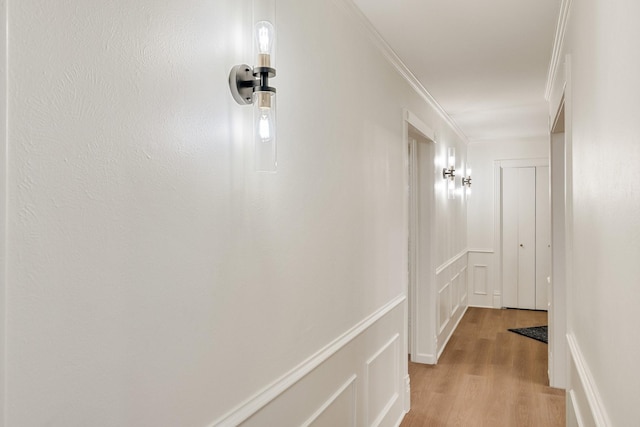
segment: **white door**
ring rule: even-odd
[[[507,307],[531,309],[536,309],[536,167],[516,167],[514,168],[503,168],[502,175],[502,243],[503,265],[503,305]]]

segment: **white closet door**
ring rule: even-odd
[[[503,245],[502,249],[503,259],[503,305],[507,307],[536,309],[536,284],[535,280],[536,270],[536,171],[535,167],[522,167],[520,168],[504,168],[502,172],[502,225]]]
[[[550,217],[550,200],[549,171],[549,167],[538,167],[536,170],[536,309],[541,310],[548,310],[548,298],[547,294],[548,284],[547,279],[551,274],[551,240]]]
[[[503,272],[502,276],[503,288],[503,306],[513,308],[518,307],[518,295],[517,291],[518,273],[518,195],[519,188],[518,181],[518,168],[502,168],[502,268]]]
[[[536,267],[536,198],[536,169],[533,167],[519,168],[518,221],[518,239],[519,243],[518,250],[518,308],[536,309],[536,285],[535,281]]]

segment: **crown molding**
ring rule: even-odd
[[[458,125],[447,113],[443,108],[402,61],[367,18],[352,0],[334,0],[334,2],[344,7],[360,24],[365,33],[386,59],[407,82],[438,114],[452,129],[462,140],[465,144],[469,144],[469,139]]]
[[[558,68],[560,65],[561,55],[564,43],[567,23],[572,0],[562,0],[560,8],[560,12],[557,24],[552,54],[548,72],[546,89],[545,90],[545,98],[548,102],[556,79]]]

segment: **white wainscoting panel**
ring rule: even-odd
[[[500,295],[499,289],[496,289],[496,284],[494,272],[494,253],[489,250],[470,250],[468,260],[469,267],[467,276],[468,280],[468,290],[469,294],[468,305],[475,307],[481,307],[494,308],[494,295]]]
[[[460,275],[456,274],[452,279],[451,284],[452,284],[451,291],[451,311],[449,315],[451,318],[459,306],[459,298],[460,292],[459,293],[460,280],[459,282]]]
[[[468,267],[464,264],[459,275],[461,280],[460,289],[460,303],[463,307],[467,305],[468,297]]]
[[[348,423],[344,427],[356,427],[356,391],[355,382],[357,377],[354,375],[346,382],[323,404],[321,408],[304,423],[302,427],[333,427],[337,425],[342,425],[347,419]]]
[[[366,318],[295,368],[226,415],[213,423],[213,427],[224,426],[262,427],[267,426],[289,427],[310,426],[353,426],[376,425],[383,427],[394,427],[405,412],[405,392],[407,371],[407,357],[401,353],[405,347],[404,326],[408,312],[406,297],[402,294]]]
[[[488,288],[488,266],[481,264],[473,264],[473,276],[472,280],[473,286],[473,295],[484,296],[489,295]]]
[[[450,317],[451,296],[450,296],[451,282],[448,282],[439,290],[438,295],[438,331],[440,335],[444,329],[448,325]]]
[[[468,271],[468,256],[466,250],[461,253],[444,264],[436,270],[436,283],[438,287],[437,298],[437,318],[438,322],[437,327],[437,358],[441,355],[446,345],[465,312],[468,306],[468,283],[467,279]]]
[[[397,380],[398,376],[399,347],[400,335],[397,334],[371,357],[366,363],[365,384],[365,389],[366,393],[365,398],[367,409],[365,413],[367,417],[364,425],[376,427],[380,425],[387,416],[400,397],[400,385]]]

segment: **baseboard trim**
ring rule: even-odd
[[[404,303],[406,299],[406,295],[400,295],[389,302],[330,343],[281,377],[261,390],[227,413],[212,423],[211,427],[238,425],[246,420],[280,395],[331,357],[362,333],[397,307]]]
[[[437,360],[434,354],[416,354],[416,355],[412,355],[413,357],[413,362],[417,363],[426,364],[435,364]]]
[[[493,306],[485,305],[471,304],[467,306],[470,307],[477,308],[481,308],[494,309],[494,307]]]
[[[597,427],[608,427],[612,425],[610,420],[606,412],[601,398],[592,375],[581,351],[578,343],[574,335],[571,333],[567,335],[567,340],[569,351],[577,371],[581,385],[585,395],[595,423]],[[574,406],[578,420],[583,420],[585,417],[580,412],[580,406]]]
[[[409,412],[410,408],[410,376],[407,374],[404,379],[404,413],[405,413]]]
[[[437,358],[436,361],[438,360],[446,347],[449,341],[453,334],[457,329],[457,326],[458,328],[460,322],[466,313],[468,306],[465,306],[461,314],[458,318],[450,332],[444,341],[442,347],[438,350],[437,354]]]

